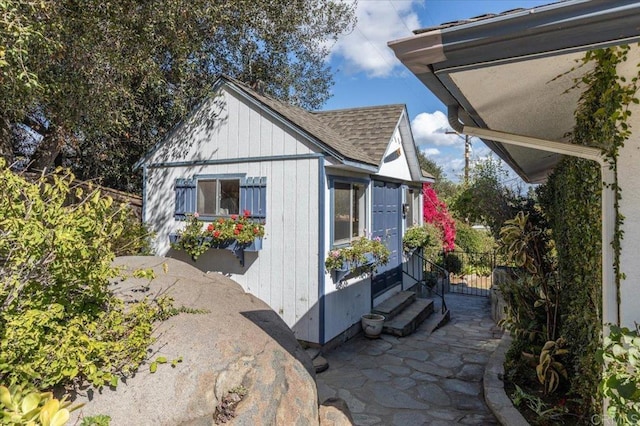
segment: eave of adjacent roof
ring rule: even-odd
[[[481,19],[464,20],[429,29],[417,30],[414,36],[388,43],[400,60],[410,68],[416,67],[415,71],[423,72],[425,66],[430,66],[429,71],[437,73],[443,70],[482,66],[486,64],[526,57],[552,55],[574,51],[581,51],[621,44],[621,41],[633,42],[638,40],[638,26],[640,22],[640,3],[634,0],[604,1],[570,0],[529,9],[510,11]]]
[[[510,11],[501,14],[445,24],[439,27],[416,31],[414,36],[405,39],[389,42],[397,57],[451,110],[460,111],[459,118],[464,125],[488,127],[449,77],[449,73],[467,70],[474,70],[495,65],[537,58],[544,58],[632,42],[640,40],[640,2],[626,0],[613,2],[599,0],[593,1],[572,0],[525,10]],[[509,154],[502,144],[483,139],[486,144],[513,167],[524,178],[528,178],[520,166]]]

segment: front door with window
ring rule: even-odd
[[[401,212],[402,192],[400,184],[378,181],[373,181],[372,238],[380,237],[391,253],[389,263],[378,268],[372,279],[372,296],[375,297],[383,293],[388,289],[400,283],[402,279],[401,250],[401,224],[402,216]]]

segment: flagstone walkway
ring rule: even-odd
[[[498,424],[484,402],[482,381],[485,365],[498,344],[503,331],[496,327],[490,317],[489,299],[484,297],[447,294],[446,301],[451,313],[451,322],[428,336],[423,326],[410,336],[401,338],[385,335],[376,340],[370,340],[360,335],[324,355],[330,366],[328,370],[316,376],[320,402],[330,397],[340,397],[346,401],[357,425],[396,425],[400,426],[423,425],[442,426],[454,424],[477,425],[494,425]]]

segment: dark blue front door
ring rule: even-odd
[[[372,278],[372,297],[376,296],[399,283],[402,279],[401,250],[401,188],[399,184],[379,181],[373,181],[372,238],[380,237],[391,253],[388,265],[378,267]]]

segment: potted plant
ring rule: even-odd
[[[441,232],[437,227],[432,224],[423,224],[425,225],[414,226],[407,229],[403,237],[403,249],[405,253],[410,256],[416,249],[423,249],[425,256],[431,258],[438,254],[442,249],[442,239]]]
[[[361,320],[361,325],[364,333],[366,337],[373,339],[379,338],[382,332],[385,319],[383,315],[372,313],[362,315]]]
[[[352,274],[357,271],[370,272],[374,271],[378,266],[385,265],[389,260],[390,251],[384,244],[379,237],[372,239],[363,237],[353,241],[350,246],[334,249],[329,252],[325,262],[325,266],[327,270],[332,272],[334,277],[334,281],[340,281],[346,276]]]

